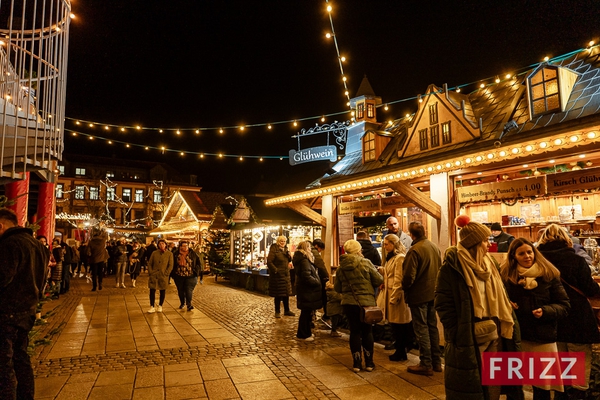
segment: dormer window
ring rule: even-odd
[[[530,77],[530,94],[532,109],[532,115],[538,115],[553,111],[557,111],[561,109],[560,105],[559,90],[558,73],[557,68],[551,67],[546,67],[537,71],[534,75]]]
[[[434,125],[438,123],[438,118],[437,103],[436,103],[429,105],[429,117],[430,125]]]
[[[376,156],[375,139],[375,134],[372,132],[367,132],[363,138],[363,152],[364,162],[375,160]]]
[[[357,119],[359,120],[364,119],[365,105],[364,103],[359,103],[357,106]]]
[[[375,118],[375,105],[371,103],[368,103],[367,106],[367,118]]]

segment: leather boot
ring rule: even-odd
[[[373,361],[373,353],[368,351],[365,348],[364,352],[365,360],[365,370],[368,372],[372,372],[375,367],[375,365]]]
[[[360,372],[360,371],[362,368],[362,356],[360,352],[355,352],[357,353],[353,353],[353,372]]]

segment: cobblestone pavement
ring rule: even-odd
[[[429,377],[406,374],[406,365],[418,362],[418,357],[411,354],[408,362],[397,363],[387,360],[390,352],[378,347],[375,352],[376,371],[355,373],[351,371],[352,362],[346,335],[342,338],[331,338],[326,330],[315,329],[317,338],[313,343],[295,339],[298,317],[274,318],[272,298],[229,286],[226,281],[215,282],[214,277],[205,277],[204,285],[198,285],[194,294],[194,311],[177,310],[179,303],[174,285],[168,289],[163,313],[148,314],[147,275],[142,274],[137,283],[137,288],[115,289],[113,277],[105,278],[103,291],[92,292],[85,279],[75,278],[69,293],[45,305],[43,312],[50,312],[47,324],[36,327],[36,339],[48,337],[50,344],[37,346],[32,360],[36,377],[36,399],[240,399],[362,399],[444,399],[442,373]]]

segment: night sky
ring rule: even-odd
[[[297,149],[297,141],[291,137],[303,128],[307,129],[321,122],[317,119],[302,121],[295,128],[291,123],[248,128],[241,132],[231,127],[219,135],[218,127],[290,121],[346,111],[347,107],[334,43],[324,35],[331,30],[325,0],[169,0],[72,0],[75,19],[71,23],[66,108],[66,128],[119,141],[173,149],[247,156],[287,156],[289,149]],[[377,110],[380,122],[416,111],[416,101],[396,102],[424,93],[429,84],[453,86],[474,83],[462,91],[474,91],[476,82],[540,62],[544,56],[556,56],[577,50],[600,38],[600,2],[591,0],[563,1],[456,1],[342,0],[328,2],[333,6],[332,17],[341,54],[347,57],[344,68],[352,98],[365,74],[384,103],[394,102],[389,111]],[[146,160],[161,160],[174,166],[184,174],[195,174],[204,190],[249,193],[256,191],[280,192],[304,186],[326,167],[323,163],[290,167],[288,161],[205,157],[165,153],[66,135],[65,154],[72,152]],[[172,130],[164,132],[92,128],[73,125],[76,119],[114,125],[154,127]],[[177,128],[216,128],[196,134],[191,131],[175,134]],[[327,118],[327,122],[348,119],[341,115]]]

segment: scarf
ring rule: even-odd
[[[535,289],[538,285],[536,278],[542,275],[542,271],[538,265],[535,263],[529,268],[524,268],[520,266],[517,266],[517,270],[519,275],[518,284],[524,287],[525,289],[530,290]]]
[[[185,252],[181,249],[180,248],[177,261],[179,266],[186,266],[187,264],[187,257],[189,253],[189,249],[186,251]]]
[[[482,319],[484,315],[485,306],[484,302],[487,302],[489,317],[498,317],[500,324],[500,333],[502,337],[509,339],[513,337],[514,322],[512,314],[512,307],[505,290],[498,270],[490,255],[486,252],[478,250],[477,258],[477,262],[473,258],[467,249],[459,242],[457,246],[459,263],[462,267],[463,274],[473,302],[474,310],[474,317]],[[482,293],[477,286],[477,280],[484,282],[486,298],[483,298]]]

